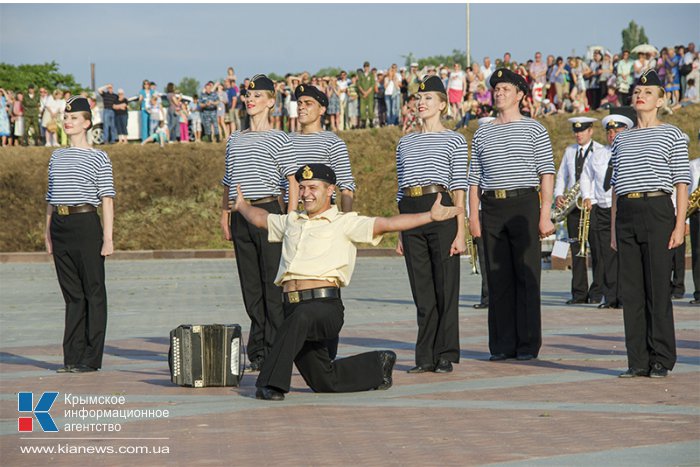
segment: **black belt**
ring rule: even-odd
[[[53,205],[53,212],[59,213],[57,215],[64,216],[74,214],[90,212],[94,212],[98,209],[96,207],[90,204],[83,204],[79,205],[72,206],[64,205]]]
[[[442,185],[432,184],[433,185],[408,187],[403,189],[403,195],[410,197],[419,197],[428,194],[436,193],[440,192],[444,192],[447,190]]]
[[[340,298],[340,290],[336,287],[325,287],[321,288],[309,289],[283,293],[285,303],[290,304],[298,303],[302,301],[324,298]]]
[[[666,196],[670,196],[670,194],[663,191],[656,190],[658,191],[642,192],[633,192],[622,195],[621,196],[625,198],[632,199],[649,198],[653,197]]]
[[[536,187],[529,187],[527,188],[522,188],[506,190],[485,190],[481,193],[486,197],[498,199],[503,199],[523,196],[538,191]]]

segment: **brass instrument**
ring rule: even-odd
[[[466,233],[466,240],[467,252],[470,256],[471,268],[471,275],[479,275],[479,272],[477,268],[478,252],[474,239],[471,234],[469,226],[469,222],[467,220]]]
[[[577,205],[580,194],[580,183],[578,180],[569,190],[564,193],[564,206],[560,208],[556,207],[552,212],[552,223],[558,223],[565,219],[566,217]]]
[[[580,210],[580,214],[578,234],[578,241],[580,245],[579,251],[576,256],[579,257],[588,257],[588,238],[590,223],[590,210],[585,208],[583,201],[579,198],[575,204]]]
[[[686,214],[686,219],[687,219],[700,208],[700,187],[697,187],[691,194],[689,198],[687,211]]]

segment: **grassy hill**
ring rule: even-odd
[[[141,146],[137,144],[105,147],[113,163],[116,189],[115,248],[121,250],[160,249],[190,249],[230,248],[230,243],[222,239],[219,226],[220,204],[222,190],[220,184],[224,169],[224,143],[216,144],[174,144],[162,149],[155,145]],[[43,241],[47,166],[51,148],[25,148],[1,147],[0,152],[0,252],[43,251]],[[340,136],[347,142],[354,174],[357,180],[356,210],[363,214],[387,216],[397,213],[395,198],[396,187],[395,148],[401,134],[396,127],[342,132]],[[691,159],[699,155],[697,137],[700,126],[700,106],[691,106],[663,119],[678,126],[691,137]],[[557,167],[566,146],[573,143],[571,128],[564,115],[542,121],[551,135]],[[604,132],[598,124],[593,138],[606,145]],[[476,126],[473,122],[470,127],[462,131],[469,142]],[[393,246],[396,236],[388,236],[381,246]],[[601,112],[590,114],[600,119],[607,114]]]

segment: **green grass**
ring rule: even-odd
[[[108,152],[113,164],[117,197],[115,201],[115,248],[121,250],[160,249],[188,249],[231,248],[230,243],[222,239],[219,223],[222,188],[220,184],[224,169],[224,143],[188,145],[174,144],[161,149],[156,144],[143,146],[136,144],[103,147]],[[0,151],[0,252],[41,251],[45,248],[43,242],[47,165],[52,149],[43,147],[27,148],[2,147]],[[402,134],[395,127],[341,132],[340,136],[347,142],[357,186],[355,207],[361,214],[386,216],[397,214],[396,199],[395,147]],[[691,159],[698,156],[697,136],[700,123],[700,106],[691,106],[663,119],[675,125],[691,136]],[[573,143],[571,128],[564,115],[542,121],[551,136],[557,167],[566,146]],[[607,145],[601,125],[596,125],[594,139]],[[459,131],[470,141],[477,124],[472,123],[470,127]],[[396,235],[388,235],[380,246],[394,246]],[[601,112],[590,114],[599,119],[607,114]]]

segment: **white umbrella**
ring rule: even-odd
[[[635,47],[630,51],[633,53],[651,53],[658,54],[658,50],[653,46],[649,44],[640,44]]]

